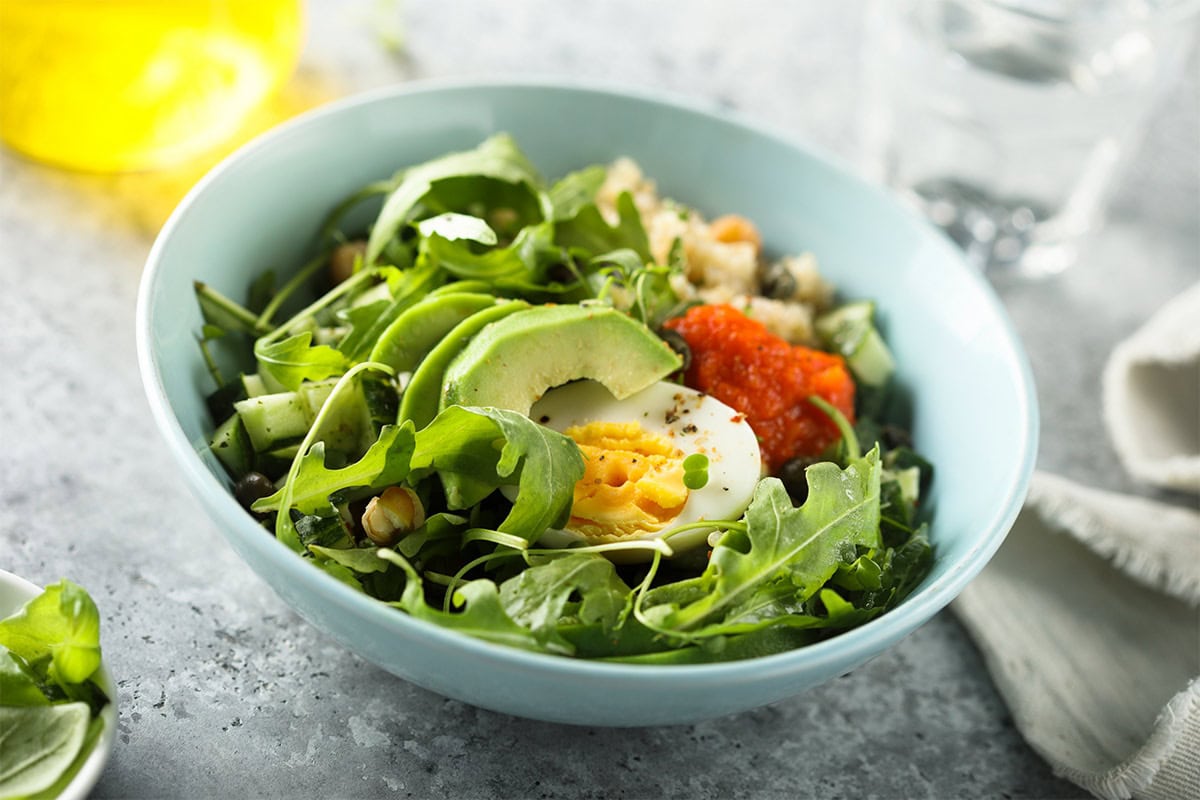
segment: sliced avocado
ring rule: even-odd
[[[388,364],[396,373],[412,371],[428,353],[460,322],[477,312],[497,304],[497,299],[490,294],[459,292],[427,297],[399,315],[384,332],[369,355],[368,360]]]
[[[437,416],[445,369],[475,335],[489,324],[502,318],[529,307],[524,301],[513,300],[478,311],[458,324],[427,354],[413,374],[401,398],[397,421],[411,420],[419,430],[423,428]]]
[[[605,386],[616,399],[628,397],[680,368],[681,360],[669,346],[641,323],[608,306],[548,305],[528,309],[493,323],[477,334],[446,368],[440,405],[493,406],[526,414],[547,389],[578,379],[591,379]]]

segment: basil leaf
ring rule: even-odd
[[[24,797],[50,788],[70,766],[82,749],[92,715],[86,703],[76,702],[43,707],[0,707],[0,788],[0,797]]]
[[[6,706],[42,706],[49,705],[50,701],[43,692],[37,681],[6,648],[0,647],[0,700]]]
[[[99,637],[99,613],[93,601],[84,589],[67,579],[49,586],[15,614],[0,622],[0,645],[30,664],[50,657],[48,676],[65,688],[71,684],[79,684],[89,679],[99,668],[101,661]]]

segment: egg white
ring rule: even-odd
[[[618,400],[601,384],[591,381],[579,381],[549,390],[531,409],[530,418],[558,432],[595,422],[637,422],[648,432],[668,438],[683,454],[682,458],[698,453],[709,457],[707,485],[690,491],[681,512],[658,531],[612,540],[657,539],[677,526],[704,520],[739,519],[748,505],[763,469],[759,441],[742,414],[714,398],[684,386],[660,381],[629,397]],[[668,544],[676,553],[688,550],[704,542],[713,528],[696,528],[670,537]],[[561,547],[586,540],[581,534],[568,530],[548,530],[538,542],[544,546]]]

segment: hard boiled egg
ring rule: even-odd
[[[600,383],[580,380],[548,391],[531,409],[530,418],[575,440],[584,456],[587,472],[576,484],[571,519],[563,529],[546,531],[538,544],[560,548],[574,543],[597,544],[663,537],[680,525],[708,520],[738,519],[749,503],[763,468],[758,441],[743,415],[710,396],[673,383],[659,382],[625,399],[617,400]],[[712,527],[702,527],[670,535],[666,542],[678,553],[704,542]],[[685,460],[697,455],[707,457],[707,481],[697,488],[696,468],[685,484]],[[704,459],[691,458],[688,466]]]

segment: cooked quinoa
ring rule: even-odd
[[[684,273],[673,280],[673,287],[682,300],[697,298],[708,303],[729,303],[762,322],[770,331],[794,344],[814,344],[813,318],[832,303],[832,287],[820,276],[814,256],[807,253],[766,262],[757,242],[757,233],[747,221],[737,217],[708,221],[694,210],[684,209],[660,197],[656,186],[629,157],[613,161],[597,196],[598,206],[611,222],[617,221],[616,198],[627,191],[642,216],[654,260],[666,264],[675,241],[681,241],[686,264]],[[743,227],[749,235],[731,242],[728,235],[718,238],[717,232],[723,233]],[[774,297],[764,296],[763,275],[775,277],[771,287]]]

